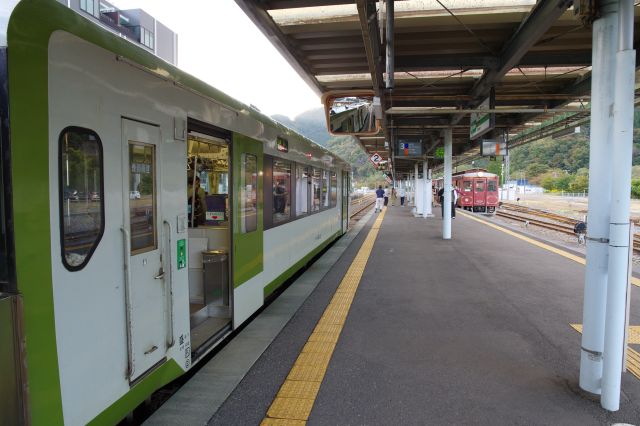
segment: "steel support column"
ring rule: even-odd
[[[452,180],[452,128],[444,129],[444,175],[443,180],[444,190],[443,223],[443,240],[451,239],[451,224]]]
[[[623,362],[627,299],[629,250],[631,173],[633,150],[634,98],[635,76],[635,52],[633,48],[633,29],[634,21],[633,0],[618,0],[618,50],[616,56],[612,149],[610,154],[612,167],[608,270],[609,274],[607,288],[605,334],[603,357],[602,393],[601,402],[602,408],[616,412],[619,408],[622,367]]]
[[[395,58],[394,49],[394,0],[386,0],[386,89],[394,89],[394,56]]]
[[[612,163],[610,159],[611,145],[612,122],[609,117],[611,106],[613,102],[615,54],[617,45],[616,35],[618,26],[617,7],[617,0],[602,1],[601,10],[601,17],[593,23],[593,41],[590,154],[589,175],[588,235],[586,247],[586,261],[583,318],[583,331],[581,349],[580,374],[580,388],[596,394],[601,394],[602,370],[602,354],[604,346],[604,331],[608,269],[608,251],[611,191],[611,173]]]

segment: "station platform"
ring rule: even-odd
[[[317,272],[318,283],[274,334],[274,338],[245,370],[228,395],[206,408],[211,412],[199,420],[214,425],[300,424],[341,425],[438,424],[541,424],[590,425],[623,423],[640,424],[640,378],[640,371],[634,360],[623,375],[621,409],[613,414],[601,408],[597,397],[583,392],[578,387],[584,268],[580,257],[491,223],[491,218],[458,212],[453,224],[453,240],[441,240],[441,218],[414,218],[409,207],[390,206],[380,214],[370,214],[350,235],[324,275]],[[203,408],[190,406],[193,401],[184,395],[148,420],[148,424],[176,424],[171,419],[190,425],[187,412]],[[640,324],[637,285],[633,285],[630,324]],[[210,375],[191,391],[203,393],[220,385]],[[640,349],[639,341],[631,340],[632,355]],[[301,295],[294,282],[287,291]],[[259,315],[254,322],[264,321]]]

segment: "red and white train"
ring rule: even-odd
[[[499,203],[498,180],[498,175],[488,172],[484,169],[472,169],[452,174],[452,183],[458,190],[458,194],[457,207],[470,211],[494,214]],[[441,178],[435,180],[435,194],[443,185],[443,179]]]

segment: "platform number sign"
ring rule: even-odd
[[[373,153],[369,158],[369,159],[373,164],[378,169],[380,162],[384,161],[383,160],[380,154],[376,153]]]

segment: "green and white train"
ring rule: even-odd
[[[99,26],[53,0],[4,1],[0,8],[0,142],[1,146],[0,337],[0,409],[3,421],[41,425],[113,424],[118,422],[159,388],[188,371],[234,329],[245,323],[286,280],[348,229],[349,165],[322,147],[161,60],[145,50]],[[199,190],[189,188],[197,177]]]

